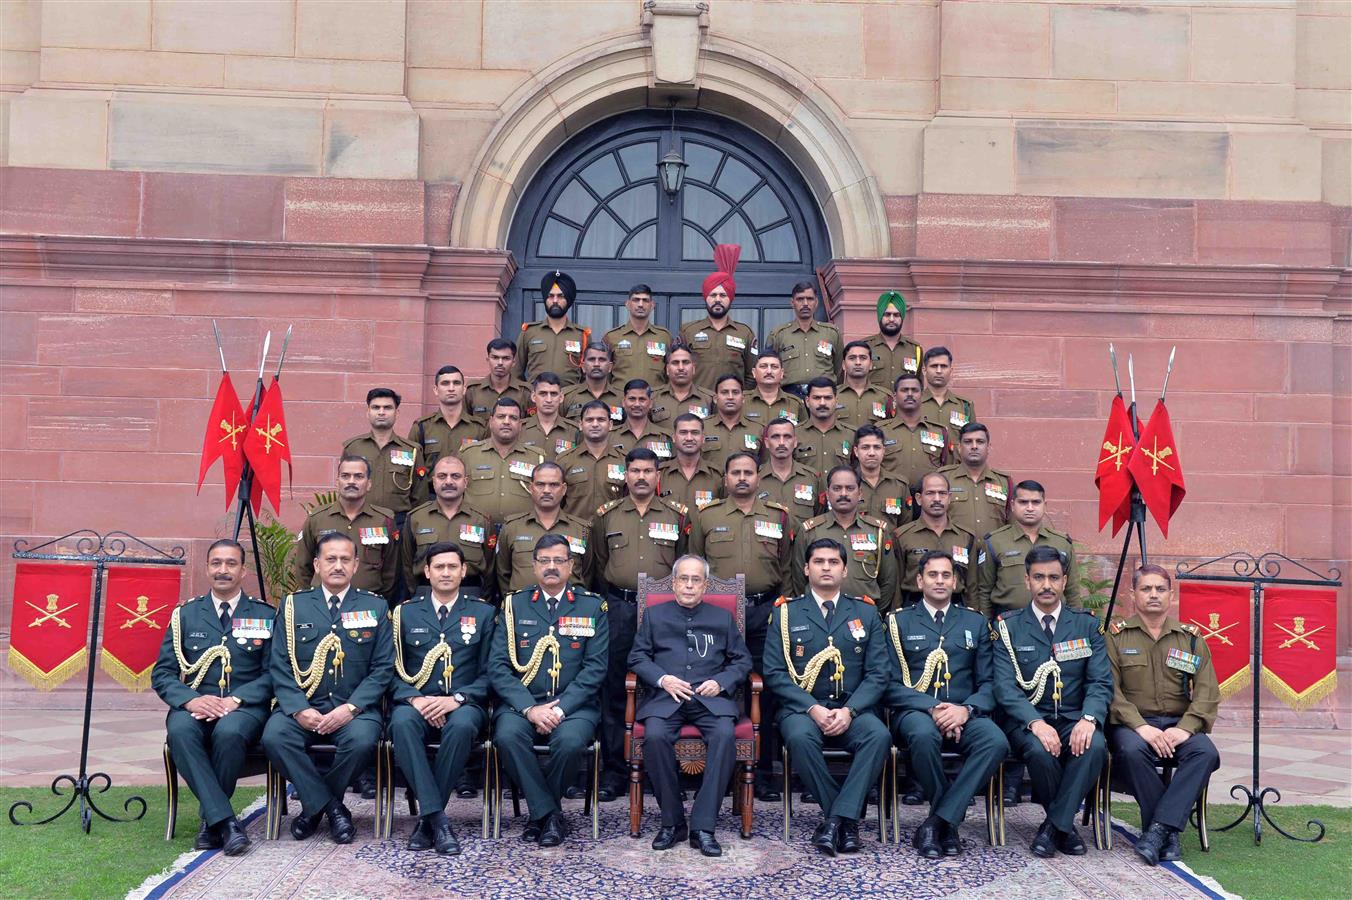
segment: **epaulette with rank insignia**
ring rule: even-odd
[[[1119,619],[1112,622],[1109,627],[1110,632],[1115,635],[1120,634],[1125,624],[1125,620]]]
[[[862,514],[857,517],[871,526],[884,528],[889,527],[886,523],[876,518]]]
[[[812,530],[825,522],[830,516],[826,514],[815,516],[804,521],[801,527],[804,532]],[[771,505],[768,500],[766,505]]]
[[[715,498],[701,508],[700,513],[705,512],[725,502],[725,498]]]
[[[1196,625],[1185,623],[1180,623],[1183,630],[1193,635],[1197,635],[1201,632]]]
[[[603,503],[597,510],[595,514],[598,517],[607,513],[622,503],[625,498],[621,497]]]
[[[665,498],[661,498],[666,505],[674,511],[683,516],[688,516],[689,512],[688,506],[679,502]]]
[[[521,326],[521,331],[523,332],[527,331],[529,326],[532,323],[523,322]]]

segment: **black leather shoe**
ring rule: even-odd
[[[1155,822],[1147,829],[1137,841],[1134,848],[1135,853],[1149,866],[1154,866],[1158,864],[1169,836],[1167,827],[1160,823]]]
[[[821,822],[814,831],[811,842],[814,847],[829,856],[836,857],[838,850],[839,841],[840,819],[833,817],[828,817]]]
[[[460,855],[461,847],[450,823],[443,814],[432,828],[433,845],[436,853],[442,855]]]
[[[1056,855],[1057,830],[1047,819],[1039,827],[1031,845],[1031,849],[1034,855],[1044,858],[1052,858]]]
[[[939,842],[940,848],[945,856],[953,857],[961,854],[962,846],[958,826],[941,821],[940,838]]]
[[[216,829],[202,820],[194,842],[194,849],[200,851],[219,849],[222,847],[222,841]]]
[[[584,789],[578,785],[570,785],[565,789],[564,796],[567,799],[583,799],[585,795]]]
[[[352,821],[350,812],[342,803],[333,802],[327,811],[331,839],[338,844],[346,844],[351,843],[355,835],[355,827]]]
[[[941,820],[934,816],[929,816],[922,823],[915,832],[912,839],[912,844],[922,857],[929,859],[939,859],[944,855],[939,840],[939,830],[941,826]]]
[[[1170,828],[1168,830],[1169,834],[1165,845],[1159,857],[1160,861],[1178,861],[1182,859],[1181,842],[1181,832]]]
[[[598,787],[597,796],[598,802],[607,803],[613,802],[617,799],[618,793],[613,786],[604,784]]]
[[[431,828],[426,818],[419,818],[418,822],[407,843],[406,850],[420,852],[432,849],[433,844]]]
[[[804,789],[801,793],[800,797],[801,803],[805,805],[816,804],[817,800],[810,790]]]
[[[1021,793],[1020,786],[1016,784],[1014,785],[1006,785],[1003,792],[1002,802],[1005,808],[1011,808],[1019,805],[1021,801]]]
[[[1087,854],[1087,847],[1073,824],[1068,832],[1063,832],[1058,829],[1056,837],[1056,846],[1058,850],[1068,855],[1078,856]]]
[[[838,850],[842,853],[857,853],[863,848],[860,840],[857,821],[850,819],[842,818],[840,827],[838,831]]]
[[[232,816],[217,826],[219,836],[222,842],[224,856],[233,856],[244,854],[251,842],[237,818]]]
[[[545,819],[530,821],[524,826],[520,839],[524,842],[531,842],[538,843]]]
[[[374,776],[370,771],[362,773],[353,789],[364,799],[375,799],[375,781]]]
[[[541,847],[554,847],[559,846],[567,835],[568,831],[567,824],[561,812],[553,812],[545,820],[540,834],[539,843]]]
[[[670,849],[679,843],[684,841],[689,837],[688,826],[683,824],[679,826],[661,826],[651,844],[652,850],[663,851]]]
[[[910,785],[906,790],[901,799],[903,804],[909,806],[917,806],[924,804],[924,798],[919,785]]]
[[[754,789],[755,799],[764,802],[780,802],[782,799],[782,795],[779,789],[769,780],[762,780],[758,779],[755,784]]]
[[[323,813],[307,816],[302,813],[293,817],[290,827],[290,832],[295,840],[308,840],[316,831]]]
[[[462,775],[455,785],[455,792],[457,797],[463,799],[471,799],[477,796],[477,789],[474,783],[466,776]]]
[[[690,846],[697,849],[704,857],[718,857],[722,855],[722,848],[711,831],[694,831],[689,838]]]

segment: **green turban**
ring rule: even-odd
[[[904,296],[898,291],[894,290],[883,292],[879,297],[877,303],[877,317],[880,322],[889,304],[896,307],[904,319],[906,312],[906,304]]]

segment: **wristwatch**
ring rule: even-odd
[[[453,699],[458,703],[463,704],[466,702],[466,698],[464,694],[459,692],[457,692],[452,695],[452,699]]]
[[[1097,718],[1091,714],[1086,713],[1082,716],[1082,720],[1090,722],[1092,724],[1097,724]]]
[[[347,703],[346,705],[351,715],[355,716],[359,714],[360,710],[356,705],[351,703]]]
[[[964,704],[964,707],[967,711],[970,719],[977,717],[978,713],[976,709],[973,705],[969,704]]]

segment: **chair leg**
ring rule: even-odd
[[[782,807],[783,829],[783,838],[786,843],[789,841],[790,821],[792,814],[791,777],[791,767],[787,747],[782,747],[781,752],[783,771]]]
[[[630,836],[637,839],[641,833],[641,823],[643,811],[642,762],[638,759],[631,759],[629,763],[629,814]]]
[[[890,799],[891,804],[893,845],[900,845],[900,804],[898,780],[899,776],[899,751],[895,744],[890,748],[888,760],[884,767],[888,773],[887,786],[889,795],[882,798],[886,802]]]
[[[382,840],[388,837],[391,830],[388,820],[388,816],[392,811],[385,803],[386,784],[390,779],[387,771],[389,747],[389,742],[382,739],[377,742],[375,758],[375,789],[374,836],[376,840]]]
[[[887,791],[886,787],[887,779],[887,768],[885,763],[878,784],[879,793],[877,814],[878,818],[878,832],[879,842],[884,845],[888,843],[887,832]]]
[[[266,778],[266,830],[265,835],[267,840],[277,840],[280,836],[282,818],[284,813],[285,778],[269,760]]]
[[[481,836],[484,840],[488,839],[490,832],[490,810],[492,806],[491,794],[492,768],[491,761],[494,752],[491,740],[483,742],[482,748],[484,759],[484,777],[482,791],[483,802],[481,818]]]
[[[1102,800],[1100,814],[1104,848],[1111,851],[1113,838],[1112,834],[1111,765],[1111,755],[1106,759],[1102,782]]]
[[[1204,784],[1197,803],[1196,812],[1196,821],[1200,845],[1203,852],[1209,852],[1210,848],[1207,819],[1207,806],[1209,785]]]
[[[741,776],[740,793],[741,835],[742,839],[749,839],[752,835],[754,820],[754,803],[755,761],[749,761],[743,764]]]
[[[492,754],[493,778],[493,831],[492,835],[495,840],[500,838],[501,832],[502,786],[500,757],[495,747]]]
[[[1004,765],[1002,761],[996,772],[995,795],[995,811],[997,823],[997,835],[998,839],[995,846],[1004,847],[1006,843],[1004,796]]]
[[[592,836],[593,840],[599,839],[599,789],[601,769],[601,746],[598,739],[593,743],[593,751],[591,789],[589,801],[591,810],[592,826]]]
[[[997,846],[997,833],[995,816],[996,790],[996,778],[993,774],[986,784],[985,797],[985,807],[988,843],[992,847]]]
[[[167,741],[163,747],[162,754],[165,773],[166,803],[166,820],[165,841],[173,840],[176,829],[177,807],[177,770]]]

